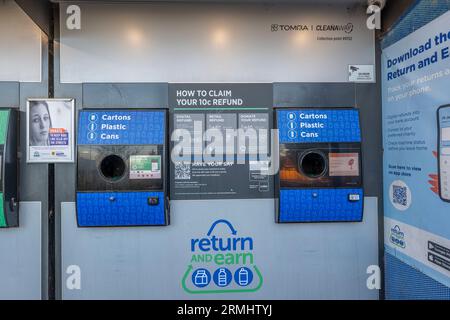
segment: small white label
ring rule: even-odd
[[[375,81],[374,76],[374,65],[349,65],[348,70],[349,78],[349,82],[373,82]]]
[[[349,201],[353,201],[352,202],[356,201],[360,201],[360,195],[358,194],[350,194],[349,197]]]

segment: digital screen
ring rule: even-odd
[[[444,141],[450,141],[450,127],[446,127],[448,128],[442,128],[441,133],[441,140]]]
[[[77,190],[83,192],[91,192],[108,190],[113,191],[138,191],[159,190],[163,188],[163,145],[157,145],[134,146],[128,145],[122,146],[90,145],[78,146],[78,163]]]
[[[280,144],[280,170],[279,175],[281,188],[354,188],[362,186],[360,152],[360,146],[353,144],[319,144],[314,148],[306,147],[300,144]]]
[[[161,179],[161,156],[136,155],[132,155],[130,158],[130,179]]]
[[[329,153],[329,175],[333,177],[340,177],[349,176],[356,177],[360,175],[359,166],[359,153]]]
[[[441,197],[446,200],[450,200],[450,106],[439,108],[440,144],[439,183],[440,193]]]
[[[439,121],[440,133],[441,147],[450,147],[450,106],[445,106],[447,107],[441,107],[439,110]]]

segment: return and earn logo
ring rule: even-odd
[[[182,286],[185,291],[190,294],[215,294],[228,293],[251,292],[257,291],[262,287],[263,281],[262,274],[254,262],[254,242],[253,238],[248,236],[244,237],[238,235],[238,232],[229,220],[220,219],[212,223],[204,238],[190,238],[190,249],[191,257],[190,262],[182,278]],[[218,226],[222,226],[221,230],[226,230],[218,235],[216,230]]]

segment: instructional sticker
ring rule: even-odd
[[[329,153],[330,172],[330,176],[360,176],[359,167],[359,153]]]
[[[134,156],[130,156],[130,179],[134,180],[145,179],[161,179],[161,156],[136,155],[132,155]]]
[[[349,65],[348,68],[349,82],[374,82],[375,80],[374,69],[374,65]]]

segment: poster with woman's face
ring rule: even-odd
[[[27,105],[27,151],[27,162],[55,163],[56,162],[74,162],[74,99],[29,99]]]

